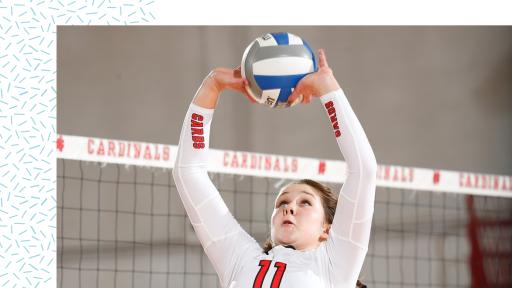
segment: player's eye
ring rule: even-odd
[[[286,204],[288,204],[288,201],[284,200],[281,201],[280,200],[276,206],[276,208],[279,208]]]
[[[306,206],[312,206],[311,202],[308,200],[303,200],[301,203],[301,205]]]

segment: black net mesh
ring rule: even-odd
[[[157,168],[117,165],[58,159],[58,287],[220,287],[215,273],[196,237],[186,215],[169,170]],[[461,194],[378,188],[369,251],[359,278],[369,287],[476,287],[472,276],[474,264],[471,259],[476,249],[470,240],[470,215],[466,196]],[[233,214],[244,228],[262,244],[269,235],[269,221],[277,191],[288,182],[278,179],[211,173],[210,176]],[[480,245],[479,250],[501,251],[480,261],[493,263],[486,277],[487,282],[511,277],[511,225],[494,225],[492,233],[478,233],[487,246]],[[477,214],[488,219],[511,220],[512,199],[492,197],[473,197]],[[339,191],[341,184],[324,183]]]

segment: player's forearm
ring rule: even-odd
[[[179,147],[176,160],[175,168],[190,166],[203,166],[205,170],[208,158],[209,136],[210,127],[214,112],[214,110],[205,108],[195,104],[191,103],[185,117],[180,136]]]
[[[362,248],[366,247],[368,242],[373,212],[376,180],[376,171],[377,165],[373,151],[361,125],[342,90],[338,89],[321,97],[322,104],[327,113],[339,147],[347,163],[347,177],[340,193],[340,198],[331,231],[338,236],[349,240]]]
[[[215,228],[217,227],[206,222],[211,218],[219,220],[223,219],[228,211],[217,190],[211,181],[207,173],[210,126],[213,116],[213,109],[207,109],[191,103],[186,115],[181,132],[178,151],[175,165],[173,171],[173,177],[179,194],[189,217],[197,232],[199,237],[204,245],[208,245],[215,238],[223,234],[223,231],[219,232]],[[215,207],[215,209],[208,209],[209,205]],[[208,233],[203,232],[210,229]]]
[[[343,91],[338,85],[338,88],[327,93],[320,98],[323,106],[328,115],[331,125],[339,147],[346,161],[350,173],[363,173],[370,177],[375,177],[374,173],[377,165],[373,151],[366,135],[360,123],[350,105]]]
[[[182,200],[192,223],[201,223],[199,212],[195,207],[204,199],[209,196],[205,189],[196,187],[190,189],[194,183],[199,182],[203,177],[206,182],[210,181],[206,173],[207,169],[210,124],[213,116],[213,110],[204,108],[191,103],[184,120],[180,136],[179,145],[176,160],[173,171],[173,177]]]

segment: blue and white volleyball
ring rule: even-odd
[[[303,99],[299,98],[293,103],[289,104],[287,102],[288,98],[297,84],[304,76],[317,70],[317,65],[313,51],[306,41],[291,33],[282,32],[280,33],[270,33],[257,38],[247,47],[243,55],[241,66],[241,70],[242,76],[248,80],[249,84],[246,88],[247,92],[256,102],[275,108],[280,108],[289,107],[298,103]]]

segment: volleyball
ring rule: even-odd
[[[302,100],[300,96],[294,103],[288,104],[287,102],[288,98],[297,84],[304,76],[317,70],[317,65],[313,51],[305,40],[296,35],[284,32],[278,33],[269,33],[257,38],[246,48],[242,58],[241,67],[242,76],[247,79],[249,83],[246,87],[248,94],[257,102],[273,108],[283,108],[290,107],[298,103]]]

